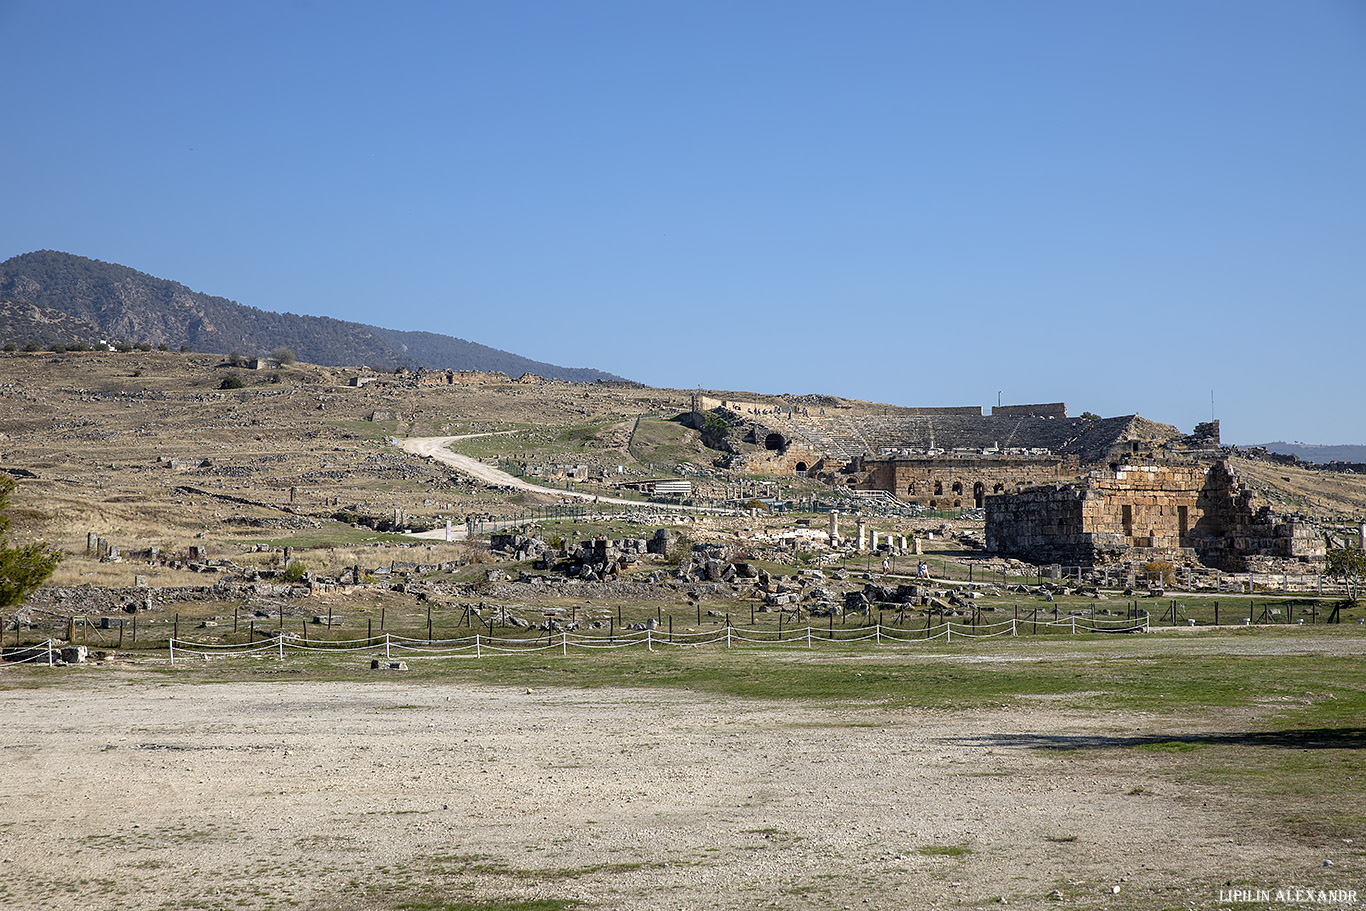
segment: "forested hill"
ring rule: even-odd
[[[142,342],[211,353],[267,354],[280,347],[290,348],[300,360],[328,365],[501,371],[513,376],[529,372],[543,377],[585,382],[622,379],[597,369],[560,367],[454,337],[425,332],[405,332],[329,318],[266,311],[207,294],[121,266],[61,252],[40,251],[11,258],[0,264],[0,300],[34,306],[0,306],[0,344],[89,342],[91,326],[110,341]],[[54,318],[57,312],[71,317],[69,322]],[[69,327],[70,338],[63,337],[63,324]]]

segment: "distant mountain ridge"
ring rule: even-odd
[[[133,342],[146,342],[210,353],[266,354],[279,347],[290,348],[300,360],[326,365],[499,371],[515,376],[525,373],[578,382],[619,381],[623,378],[593,368],[570,368],[537,361],[466,340],[428,332],[392,330],[333,318],[266,311],[192,290],[176,282],[147,275],[130,268],[57,251],[41,251],[16,256],[0,264],[0,343],[95,341],[96,337]]]
[[[1325,445],[1278,442],[1257,444],[1269,452],[1284,455],[1293,455],[1301,460],[1321,464],[1333,462],[1356,463],[1366,463],[1366,445],[1347,444],[1339,445]]]

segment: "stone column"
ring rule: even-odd
[[[1361,550],[1366,550],[1366,523],[1363,523],[1359,529]]]
[[[876,551],[878,547],[879,534],[875,529],[871,533],[871,545],[870,543],[871,550]]]
[[[913,538],[913,550],[914,554],[919,555],[923,554],[923,549],[922,540],[918,537]]]
[[[838,525],[839,519],[839,514],[838,510],[832,510],[830,514],[829,523],[829,542],[831,546],[837,545],[839,536],[839,529]]]
[[[861,518],[857,524],[857,550],[862,551],[866,549],[867,543],[867,525]]]

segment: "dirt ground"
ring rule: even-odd
[[[1362,872],[1341,856],[1327,880],[1322,847],[1306,847],[1258,821],[1256,803],[1166,777],[1161,753],[1091,756],[1041,747],[1141,734],[1210,729],[1211,723],[1136,712],[1063,710],[1046,697],[1016,707],[954,712],[763,703],[654,690],[533,690],[406,682],[398,671],[370,684],[288,682],[202,683],[108,667],[70,670],[72,683],[29,689],[1,676],[0,904],[13,908],[91,909],[272,908],[360,909],[501,907],[500,902],[547,902],[512,907],[644,909],[1023,907],[1214,908],[1225,883],[1340,888]]]

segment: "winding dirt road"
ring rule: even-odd
[[[641,508],[660,508],[658,504],[536,485],[468,456],[457,453],[448,448],[453,443],[467,439],[513,433],[518,431],[495,432],[452,436],[412,438],[391,438],[392,442],[409,453],[434,459],[485,483],[552,496],[577,499],[603,504],[613,504]],[[725,511],[694,506],[670,505],[665,508],[671,511],[702,513],[716,513]]]

